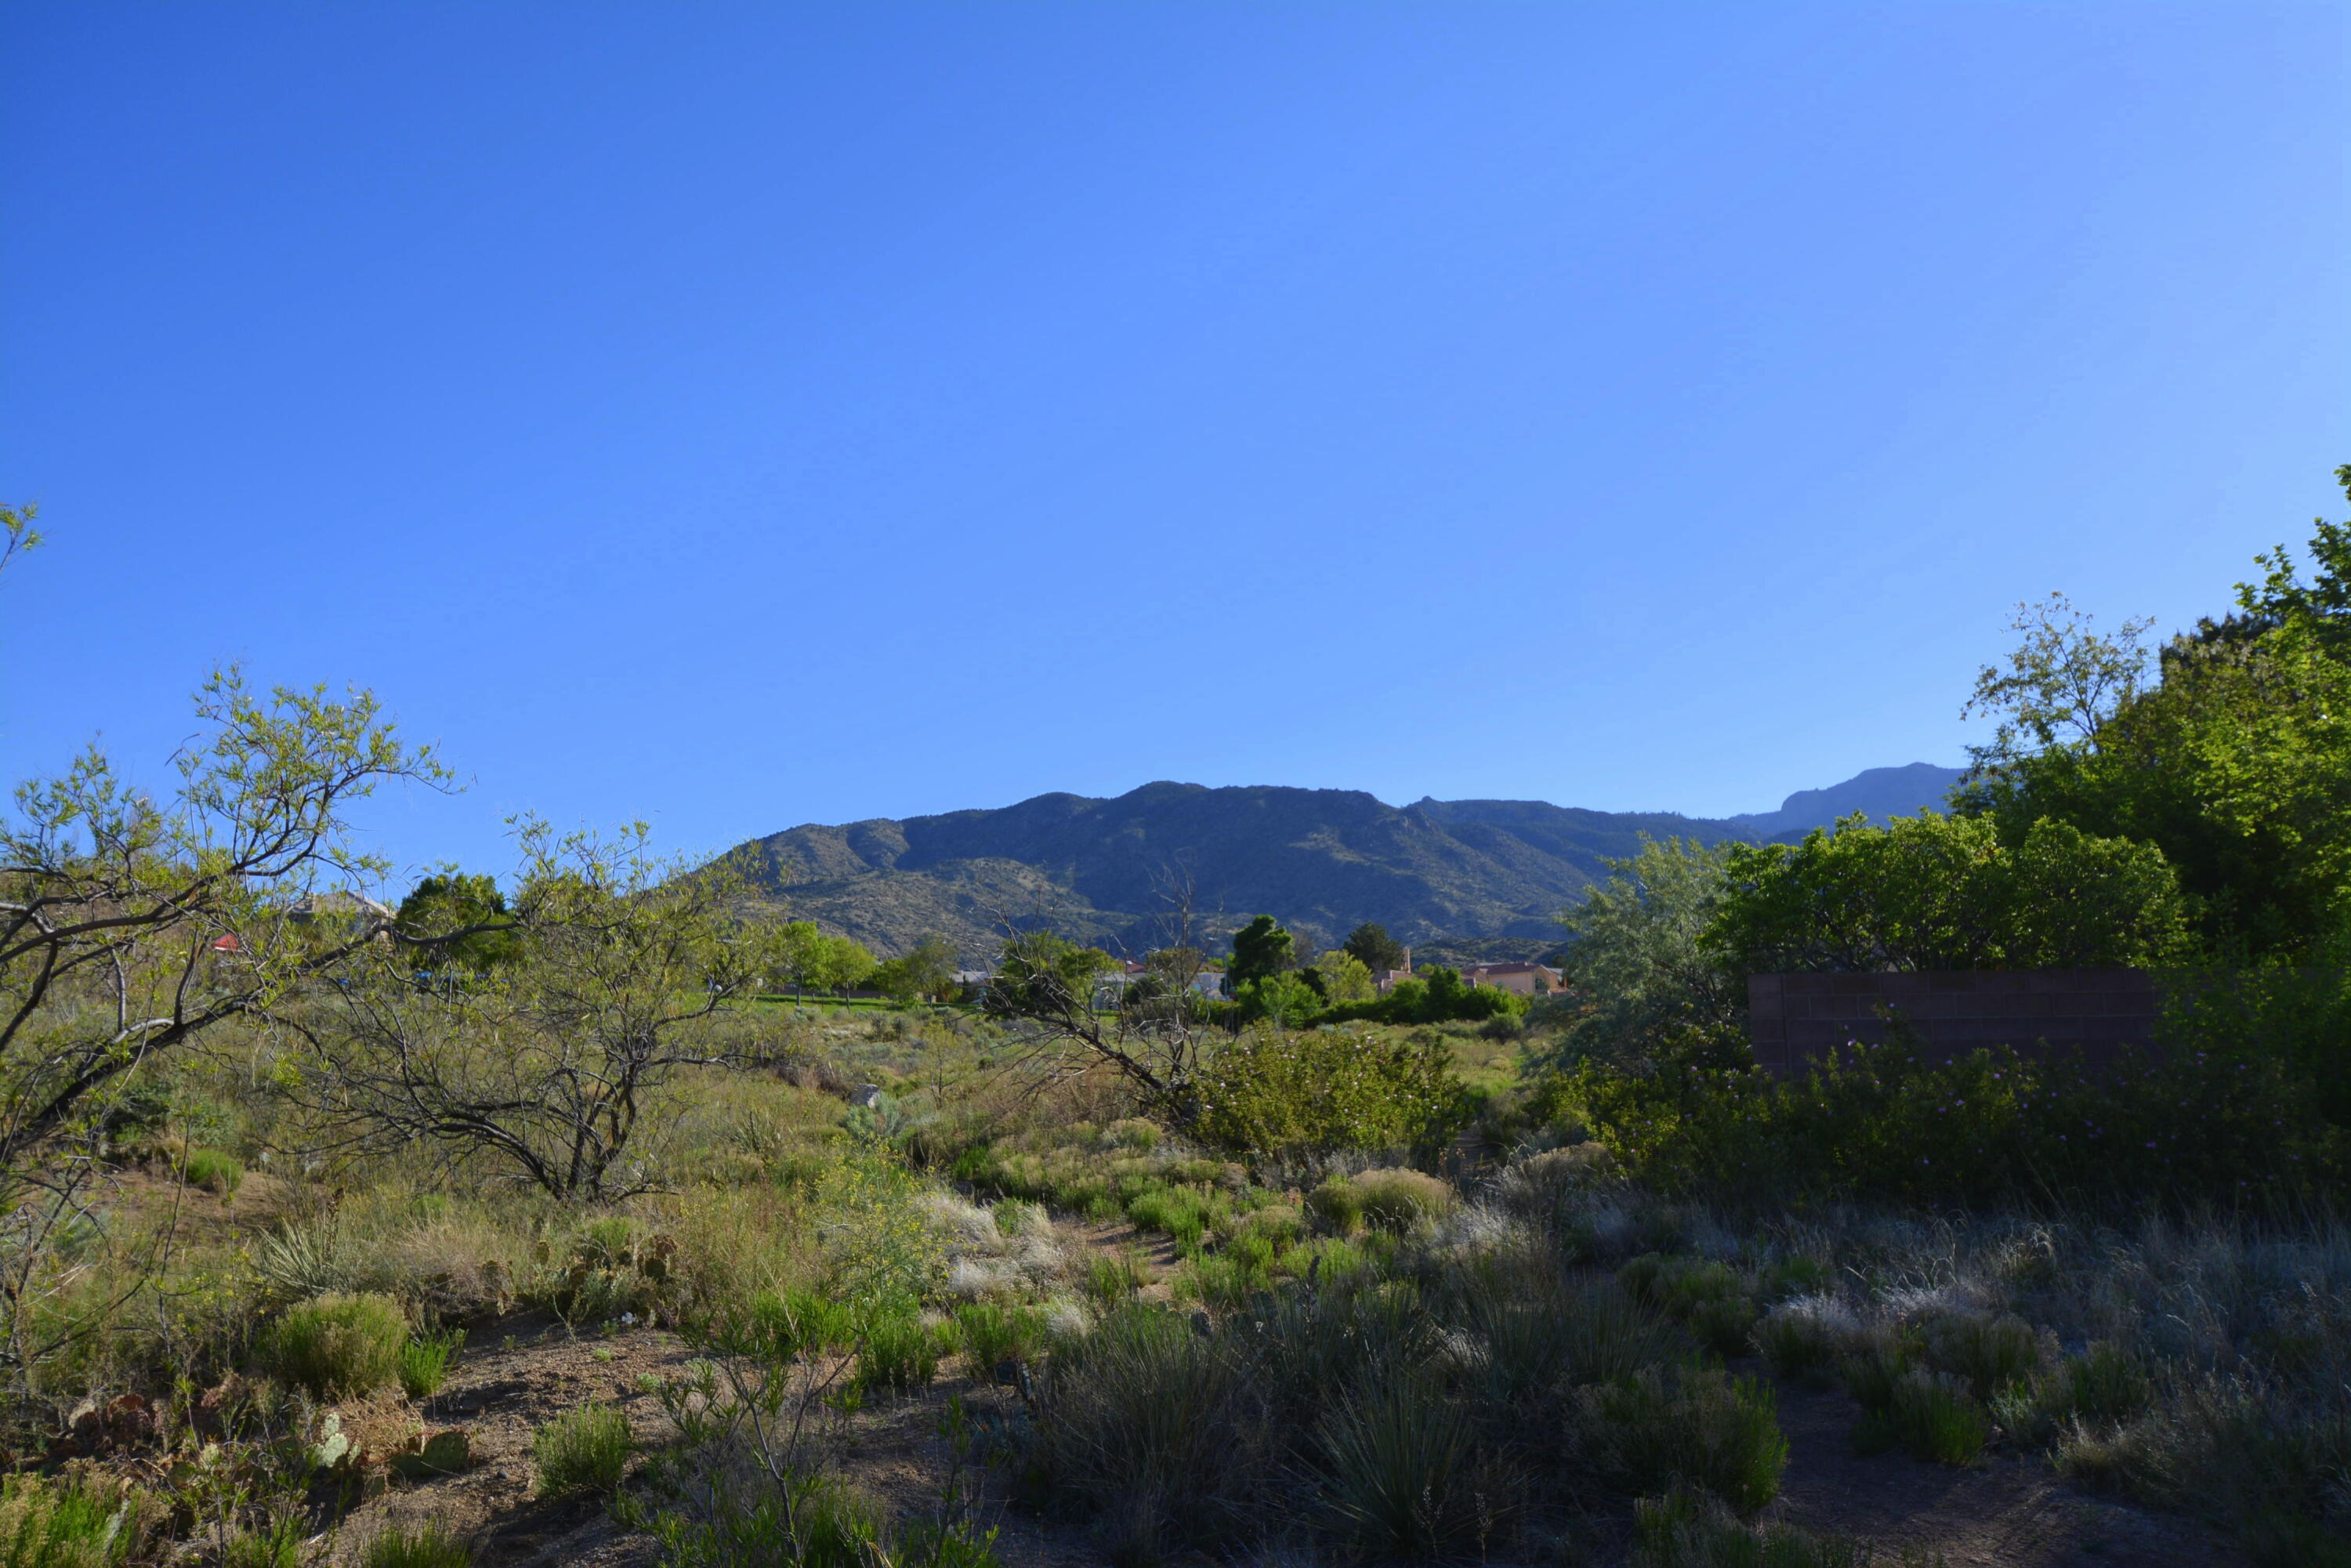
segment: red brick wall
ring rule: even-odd
[[[1912,1026],[1928,1057],[1953,1057],[1980,1047],[2007,1044],[2028,1055],[2064,1055],[2078,1045],[2092,1063],[2110,1061],[2126,1046],[2149,1044],[2161,1003],[2153,976],[2138,969],[2005,970],[1853,974],[1813,973],[1750,976],[1750,1033],[1758,1063],[1783,1073],[1850,1040],[1878,1043],[1886,1032],[1878,1009],[1894,1012]]]

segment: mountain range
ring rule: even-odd
[[[1177,911],[1188,907],[1196,939],[1215,945],[1259,912],[1277,915],[1309,953],[1334,944],[1359,922],[1377,921],[1405,944],[1475,945],[1488,951],[1556,946],[1558,914],[1606,872],[1605,860],[1636,853],[1642,839],[1788,841],[1857,810],[1877,819],[1941,804],[1962,770],[1919,763],[1867,770],[1835,786],[1791,794],[1778,810],[1711,821],[1666,812],[1605,812],[1529,800],[1420,800],[1399,809],[1362,791],[1153,782],[1111,800],[1053,792],[1002,808],[834,825],[806,824],[740,845],[730,855],[774,905],[890,955],[933,933],[946,936],[973,964],[993,956],[1007,925],[1046,927],[1117,951],[1140,952],[1174,939]]]

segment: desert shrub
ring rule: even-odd
[[[450,1330],[439,1333],[411,1335],[402,1344],[396,1357],[396,1375],[404,1392],[412,1398],[422,1399],[438,1393],[445,1379],[448,1364],[465,1338],[463,1330]]]
[[[1630,1260],[1616,1272],[1619,1284],[1637,1301],[1685,1324],[1703,1345],[1723,1355],[1745,1354],[1751,1347],[1756,1309],[1738,1271],[1720,1262],[1650,1254]]]
[[[2292,1197],[2338,1191],[2351,1144],[2318,1113],[2310,1080],[2273,1054],[2250,1049],[2228,1055],[2176,1051],[2094,1070],[2081,1058],[2035,1062],[2004,1048],[1933,1062],[1901,1038],[1838,1051],[1813,1071],[1784,1078],[1753,1068],[1634,1073],[1593,1060],[1576,1063],[1541,1090],[1562,1117],[1585,1124],[1641,1180],[1668,1193],[1703,1196],[1737,1207],[1807,1197],[1998,1206],[2063,1201],[2101,1206],[2243,1201],[2250,1195]]]
[[[1363,1203],[1359,1190],[1344,1176],[1332,1176],[1326,1179],[1307,1195],[1305,1201],[1306,1209],[1321,1228],[1331,1234],[1344,1236],[1354,1231],[1363,1221]]]
[[[912,1310],[879,1315],[866,1326],[860,1346],[857,1385],[861,1389],[904,1393],[927,1386],[935,1379],[942,1351],[940,1336]]]
[[[92,1477],[52,1479],[33,1475],[17,1475],[0,1479],[0,1562],[11,1568],[116,1568],[137,1553],[162,1511],[149,1493],[135,1487],[119,1492]]]
[[[381,1293],[329,1294],[288,1309],[261,1339],[263,1360],[277,1376],[327,1400],[366,1395],[394,1382],[401,1376],[401,1354],[409,1338],[408,1323],[398,1302]]]
[[[846,1345],[855,1339],[855,1323],[848,1309],[818,1292],[801,1288],[779,1292],[767,1290],[755,1293],[739,1312],[729,1314],[716,1336],[724,1347],[777,1364],[786,1364],[803,1355]]]
[[[1514,1162],[1506,1168],[1496,1185],[1496,1196],[1507,1209],[1554,1233],[1568,1228],[1582,1215],[1587,1197],[1610,1175],[1614,1163],[1605,1146],[1593,1141],[1535,1154]]]
[[[1353,1550],[1372,1559],[1417,1560],[1462,1554],[1483,1546],[1491,1531],[1500,1500],[1479,1467],[1468,1416],[1426,1377],[1396,1376],[1336,1400],[1320,1425],[1323,1489],[1334,1531]]]
[[[1409,1168],[1386,1168],[1364,1172],[1352,1179],[1359,1199],[1364,1221],[1376,1229],[1401,1236],[1452,1209],[1459,1199],[1452,1187],[1441,1179]]]
[[[1326,1237],[1305,1242],[1279,1255],[1273,1270],[1278,1276],[1301,1281],[1318,1290],[1350,1288],[1381,1277],[1393,1254],[1379,1243],[1387,1239],[1372,1233],[1357,1237]]]
[[[360,1568],[473,1568],[475,1554],[471,1544],[434,1521],[412,1530],[395,1523],[380,1530],[369,1542],[360,1556]]]
[[[1161,1130],[1155,1123],[1144,1118],[1125,1118],[1112,1123],[1102,1129],[1101,1140],[1105,1147],[1144,1153],[1148,1153],[1157,1147],[1161,1140]]]
[[[958,1307],[952,1316],[967,1363],[975,1375],[1000,1379],[1007,1369],[1033,1365],[1047,1336],[1044,1316],[1033,1308],[1009,1306],[993,1302],[977,1302]]]
[[[1852,1435],[1855,1451],[1873,1454],[1898,1445],[1919,1459],[1951,1465],[1976,1464],[1992,1434],[1992,1422],[1985,1407],[1970,1396],[1962,1379],[1914,1367],[1894,1380],[1882,1406],[1869,1406]]]
[[[1277,1202],[1252,1210],[1240,1219],[1235,1236],[1260,1238],[1270,1243],[1277,1252],[1304,1239],[1307,1228],[1305,1216],[1300,1207]]]
[[[1331,1030],[1299,1032],[1251,1031],[1241,1036],[1206,1062],[1196,1079],[1203,1107],[1194,1131],[1215,1146],[1257,1154],[1434,1148],[1449,1140],[1469,1115],[1469,1106],[1452,1069],[1450,1051],[1441,1040],[1398,1041]]]
[[[1582,1396],[1579,1437],[1582,1450],[1604,1478],[1628,1493],[1649,1496],[1677,1484],[1700,1488],[1747,1512],[1761,1508],[1775,1497],[1790,1448],[1777,1424],[1775,1397],[1770,1386],[1749,1378],[1733,1378],[1718,1367],[1685,1364],[1644,1369],[1627,1377],[1588,1390]]]
[[[222,1150],[200,1148],[188,1152],[184,1166],[184,1179],[188,1185],[206,1188],[225,1198],[234,1197],[246,1174],[243,1163]]]
[[[1794,1297],[1817,1296],[1830,1291],[1834,1271],[1819,1259],[1803,1255],[1792,1255],[1777,1260],[1759,1271],[1755,1285],[1755,1295],[1766,1307]]]
[[[546,1498],[588,1492],[611,1493],[618,1490],[635,1443],[627,1416],[617,1408],[590,1400],[537,1428],[532,1438],[538,1494]]]
[[[1054,1497],[1077,1501],[1100,1517],[1114,1552],[1144,1559],[1166,1545],[1209,1545],[1234,1536],[1264,1469],[1265,1436],[1259,1402],[1249,1363],[1225,1339],[1201,1335],[1179,1314],[1137,1303],[1111,1313],[1089,1335],[1058,1349],[1038,1392],[1034,1450],[1040,1477]]]

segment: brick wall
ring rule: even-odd
[[[2110,1061],[2126,1046],[2150,1044],[2161,1001],[2153,977],[2144,970],[2003,970],[1853,974],[1811,973],[1750,976],[1750,1033],[1758,1063],[1785,1072],[1849,1040],[1879,1042],[1886,1032],[1878,1009],[1889,1009],[1911,1025],[1929,1058],[1959,1056],[1980,1047],[2007,1044],[2028,1055],[2067,1054],[2077,1045],[2093,1064]]]

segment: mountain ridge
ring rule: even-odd
[[[1556,943],[1556,915],[1605,872],[1604,860],[1636,852],[1641,838],[1687,837],[1704,842],[1792,837],[1858,809],[1878,818],[1939,803],[1961,771],[1918,763],[1868,770],[1840,784],[1790,795],[1779,810],[1711,821],[1671,812],[1607,812],[1535,800],[1422,800],[1393,807],[1364,791],[1154,781],[1111,799],[1052,792],[998,808],[835,824],[804,824],[746,842],[730,852],[768,903],[885,953],[901,952],[929,933],[945,936],[975,965],[992,956],[1006,924],[1045,926],[1122,951],[1165,945],[1186,886],[1197,937],[1214,944],[1258,912],[1276,915],[1311,948],[1332,945],[1360,921],[1377,920],[1405,943],[1448,938]]]

